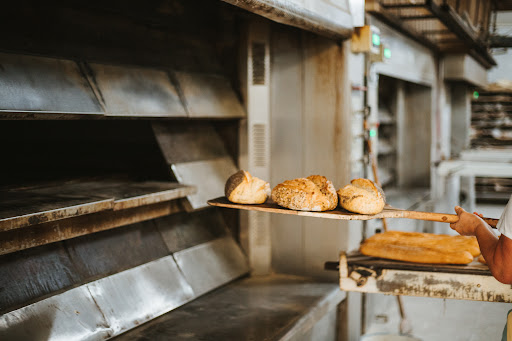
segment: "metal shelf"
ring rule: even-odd
[[[195,192],[195,188],[169,182],[135,182],[106,180],[108,181],[99,181],[72,182],[56,185],[43,185],[36,187],[11,189],[5,191],[0,200],[0,232],[73,217],[109,210],[120,210],[137,207],[180,198]]]

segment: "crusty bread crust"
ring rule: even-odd
[[[449,235],[415,232],[393,231],[388,231],[382,233],[376,234],[366,240],[365,242],[370,243],[393,244],[414,247],[423,247],[437,249],[441,251],[450,252],[468,251],[473,257],[480,255],[480,249],[476,237],[472,236],[463,236],[457,235],[453,236]]]
[[[250,173],[243,170],[241,170],[229,177],[225,185],[225,195],[228,200],[235,203],[246,204],[261,204],[266,201],[270,193],[270,184],[256,177],[252,177]]]
[[[239,171],[230,176],[226,182],[225,187],[225,196],[228,198],[235,189],[238,186],[244,182],[248,182],[247,176],[245,175],[246,171],[242,170],[239,170]]]
[[[470,264],[473,260],[473,256],[468,251],[452,252],[442,251],[435,249],[424,247],[414,247],[402,245],[369,243],[363,243],[360,248],[361,253],[368,256],[384,258],[395,260],[419,263],[440,264]]]
[[[370,256],[410,262],[440,264],[467,264],[473,261],[473,258],[481,254],[475,237],[440,235],[415,232],[391,231],[387,231],[373,236],[364,241],[360,247],[360,252],[365,255]]]
[[[385,205],[385,197],[384,193],[380,187],[374,184],[371,180],[365,179],[353,179],[350,184],[338,190],[337,193],[339,197],[339,202],[341,207],[349,211],[362,214],[376,214],[381,212]]]
[[[300,178],[292,180],[287,180],[282,183],[277,185],[272,191],[272,200],[279,205],[293,210],[312,211],[321,211],[332,210],[337,207],[338,200],[335,189],[331,182],[326,177],[318,175],[313,175],[306,178]]]

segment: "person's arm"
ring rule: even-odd
[[[476,215],[468,213],[463,208],[456,206],[455,210],[459,217],[459,221],[455,223],[450,224],[450,227],[462,235],[476,236],[483,256],[485,259],[493,276],[499,281],[505,284],[512,284],[512,240],[503,235],[499,239],[494,233],[489,225]]]

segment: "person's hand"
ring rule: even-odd
[[[459,217],[458,222],[450,224],[450,227],[461,235],[474,236],[476,228],[481,222],[481,218],[474,214],[469,213],[462,208],[456,205],[455,211]]]

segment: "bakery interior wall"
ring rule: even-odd
[[[349,42],[341,44],[329,39],[295,29],[272,24],[270,28],[270,66],[271,70],[270,115],[271,137],[270,181],[272,187],[285,180],[317,174],[325,175],[338,189],[353,178],[353,122],[362,108],[362,94],[350,90],[350,83],[362,84],[363,73],[361,56],[351,54]],[[337,282],[337,274],[324,270],[324,261],[337,259],[341,250],[353,250],[358,247],[361,236],[360,223],[274,214],[270,215],[271,271],[288,274],[310,276],[322,281]],[[348,300],[348,313],[340,317],[345,320],[351,339],[358,340],[360,327],[360,296],[356,294],[353,298]]]
[[[338,188],[350,181],[350,119],[351,115],[347,71],[347,47],[327,39],[293,29],[274,29],[271,36],[272,55],[271,74],[271,183],[272,187],[285,180],[316,174],[325,175]],[[334,277],[323,269],[323,262],[328,259],[336,259],[340,249],[346,249],[347,233],[346,222],[328,221],[311,218],[290,217],[282,215],[271,215],[272,235],[272,265],[275,271],[289,273],[312,275],[319,278]]]

